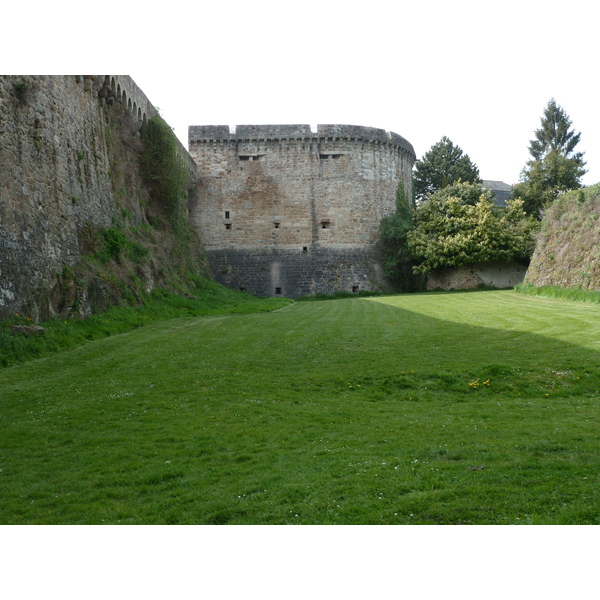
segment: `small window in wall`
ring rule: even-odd
[[[231,223],[226,223],[225,226],[227,230],[231,230]]]
[[[274,228],[279,229],[280,227],[280,223],[278,222],[274,222]]]
[[[230,211],[225,211],[225,219],[230,219]]]
[[[244,286],[242,286],[238,288],[240,292],[244,292],[246,291],[246,287]]]
[[[239,158],[240,161],[249,161],[253,160],[253,158],[252,156],[248,156],[240,155]]]
[[[359,287],[358,285],[354,285],[353,287],[352,285],[352,292],[354,293],[358,293],[359,291]]]
[[[308,247],[306,246],[304,246],[302,250],[304,252],[302,253],[307,253],[308,251]]]
[[[282,288],[280,287],[276,287],[275,290],[275,294],[277,295],[281,295],[282,293]]]
[[[326,229],[330,228],[330,219],[326,218],[322,219],[321,220],[321,227],[322,229]]]

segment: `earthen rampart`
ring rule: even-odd
[[[411,198],[411,175],[416,153],[402,136],[379,129],[348,125],[318,125],[314,132],[309,125],[239,125],[232,131],[226,126],[192,126],[189,130],[189,150],[197,165],[199,201],[191,216],[204,241],[214,277],[224,284],[261,295],[284,295],[292,297],[321,292],[376,290],[385,288],[379,252],[379,224],[382,219],[395,211],[396,191],[401,184]]]

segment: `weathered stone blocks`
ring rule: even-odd
[[[411,198],[411,175],[415,157],[413,147],[401,136],[372,128],[344,125],[318,125],[316,133],[307,125],[241,125],[232,132],[225,126],[192,126],[189,130],[190,153],[197,164],[199,201],[191,214],[192,221],[204,241],[214,277],[226,285],[262,295],[285,295],[291,297],[320,292],[376,290],[385,288],[379,254],[379,226],[381,219],[394,212],[397,188],[402,184]]]
[[[122,109],[137,128],[157,114],[156,109],[129,76],[0,76],[0,319],[11,316],[29,304],[35,319],[52,316],[51,299],[55,282],[65,267],[72,267],[80,260],[85,248],[84,232],[90,226],[96,229],[111,227],[114,218],[120,216],[124,190],[115,189],[116,174],[112,172],[109,142],[117,133],[109,127],[107,111]],[[137,223],[144,219],[138,200],[132,197],[128,205],[131,218]],[[195,173],[195,164],[181,144],[177,154],[187,165],[189,171]]]

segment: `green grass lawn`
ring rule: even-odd
[[[419,294],[295,303],[274,312],[193,317],[155,323],[0,371],[1,436],[0,441],[0,524],[117,524],[596,524],[600,522],[599,390],[600,386],[600,306],[517,294],[512,291]]]

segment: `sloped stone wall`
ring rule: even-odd
[[[600,183],[584,189],[572,191],[558,198],[546,211],[542,220],[541,229],[537,237],[536,247],[524,282],[540,287],[548,285],[566,288],[576,287],[592,290],[600,290],[600,255],[598,243],[600,236]]]

